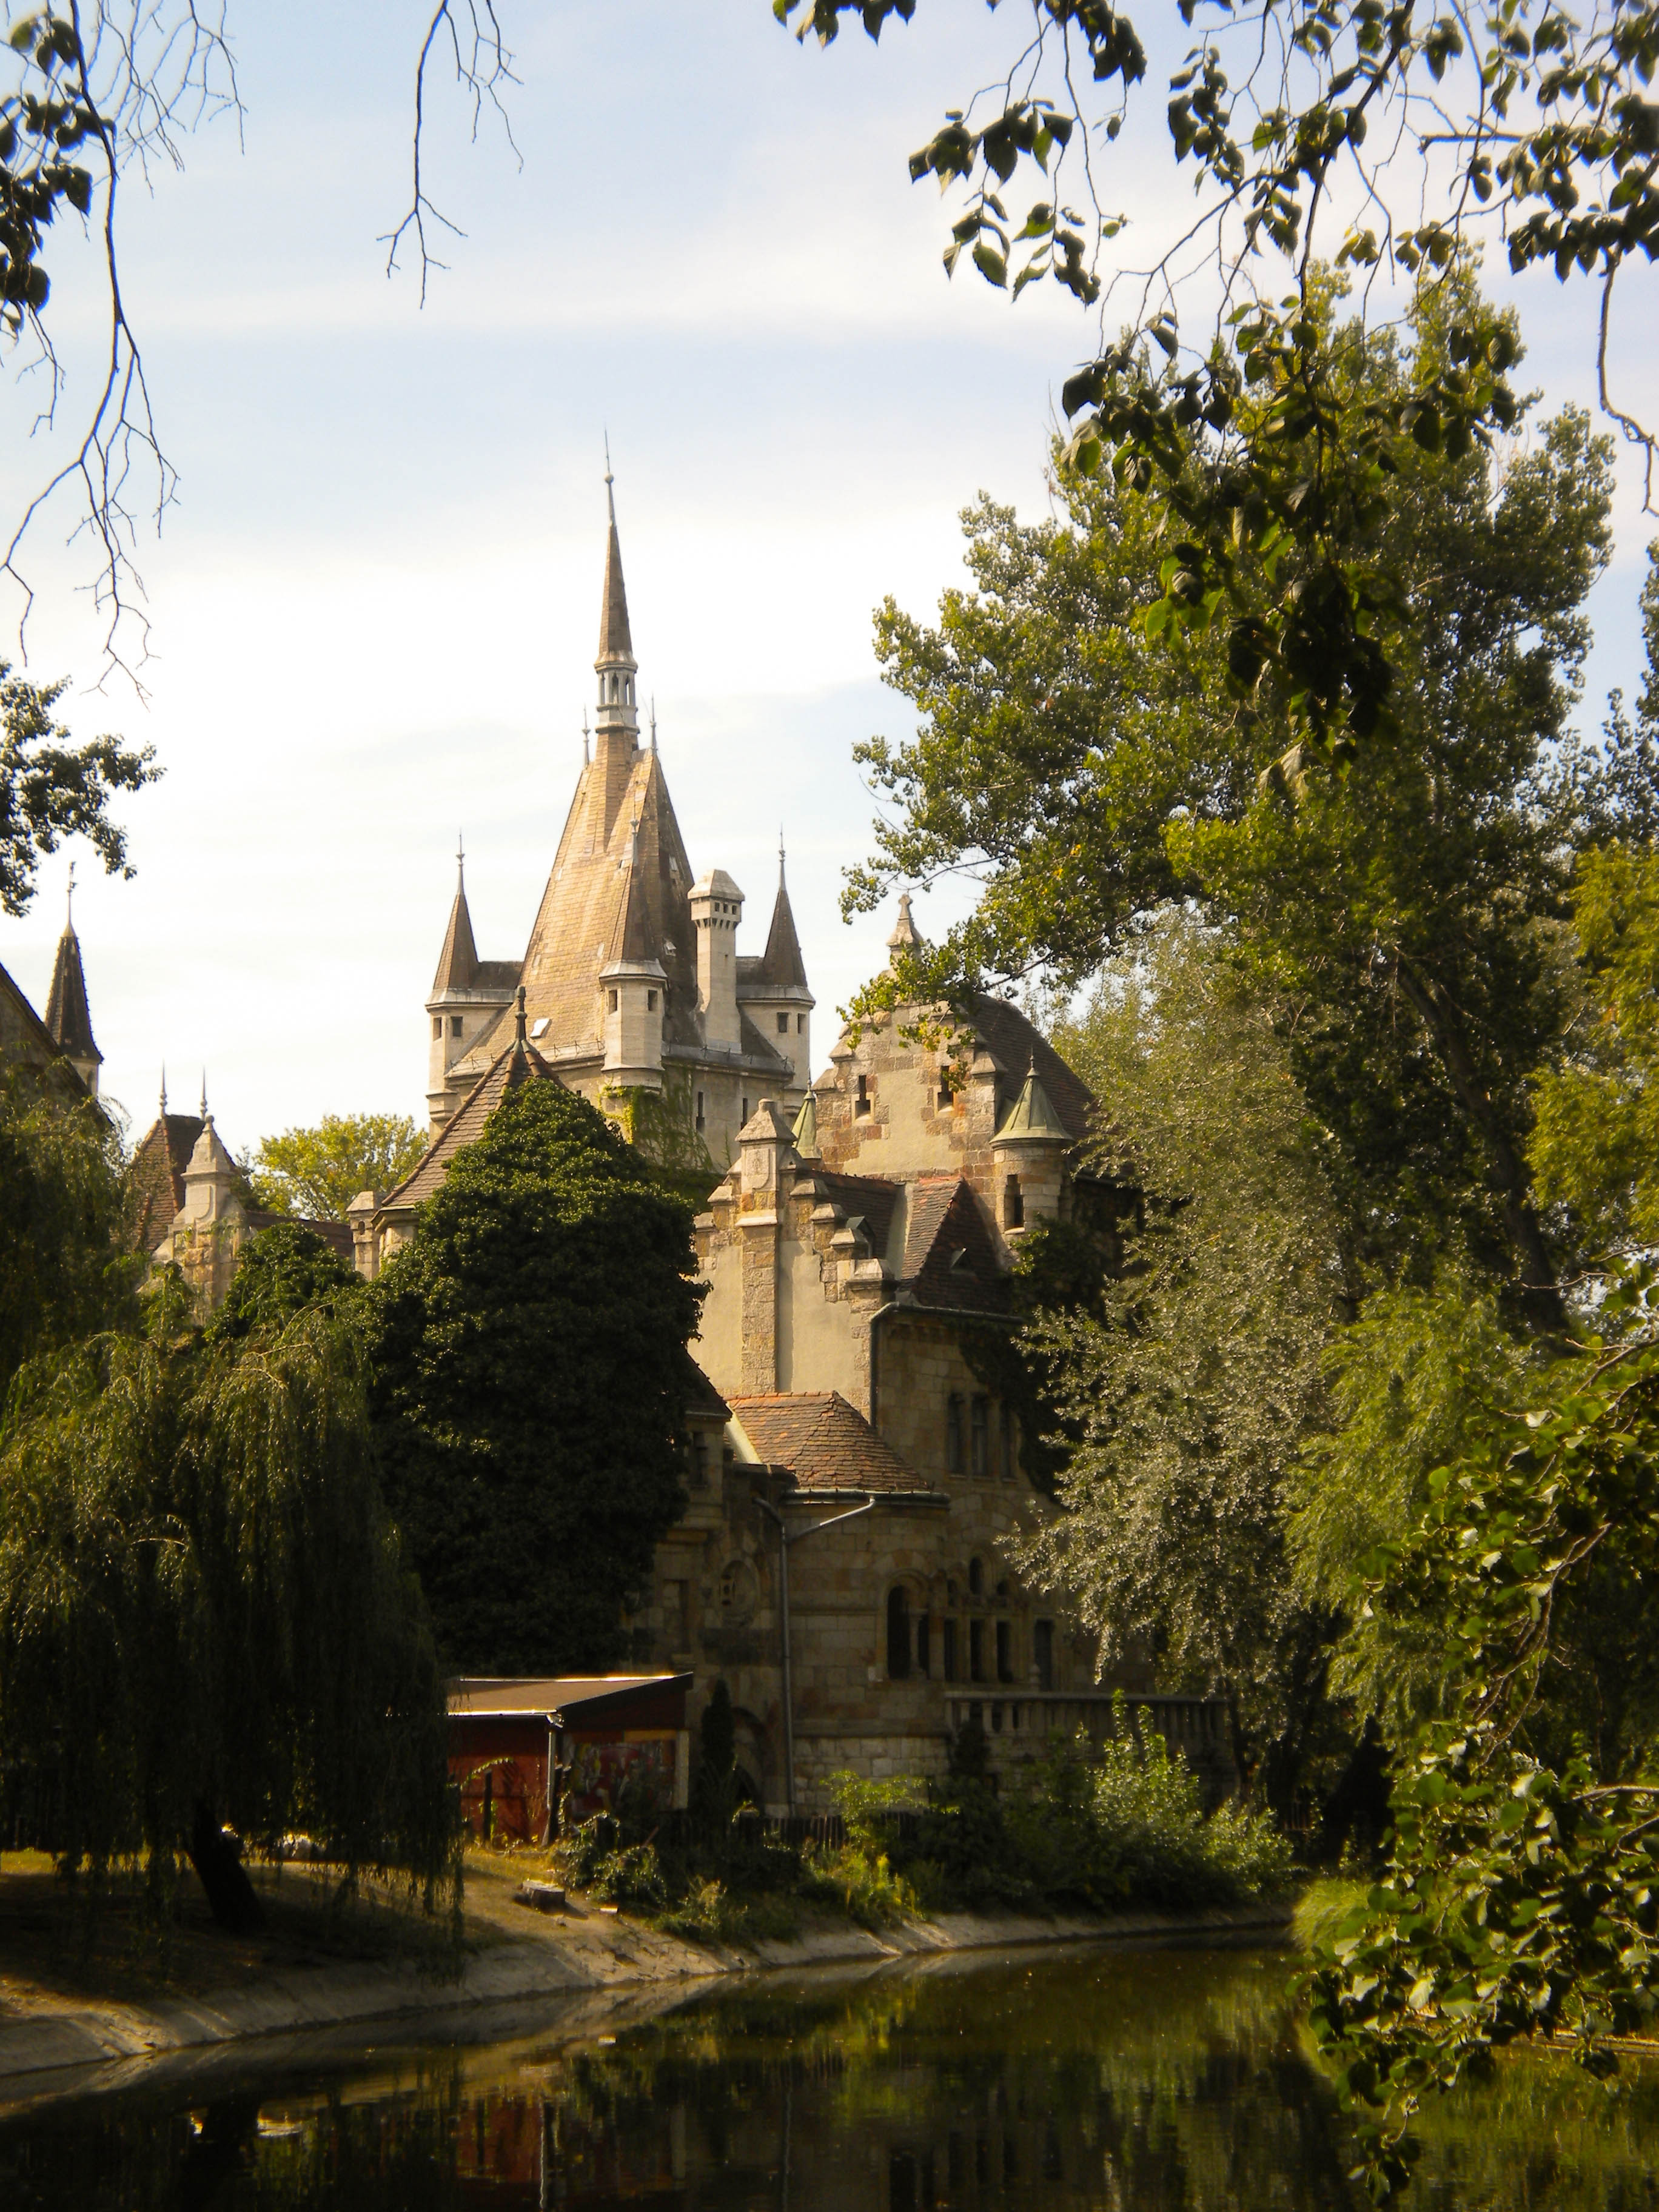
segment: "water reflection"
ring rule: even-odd
[[[1192,1951],[945,1960],[857,1978],[831,1976],[725,1987],[601,2043],[564,2045],[557,2030],[481,2048],[426,2046],[322,2076],[265,2081],[191,2106],[153,2095],[81,2102],[0,2128],[0,2203],[9,2212],[74,2204],[82,2212],[426,2212],[426,2208],[654,2205],[665,2212],[1194,2212],[1212,2207],[1317,2208],[1355,2205],[1340,2129],[1284,2003],[1288,1965],[1277,1954]],[[1443,2109],[1431,2126],[1416,2202],[1449,2212],[1556,2206],[1567,2212],[1659,2206],[1659,2080],[1638,2074],[1613,2097],[1553,2061],[1510,2069],[1498,2094]]]

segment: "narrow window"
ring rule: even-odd
[[[1047,1692],[1054,1688],[1054,1623],[1048,1620],[1039,1620],[1033,1624],[1033,1655],[1040,1688]]]
[[[924,1612],[917,1617],[915,1637],[916,1668],[920,1675],[927,1678],[931,1673],[931,1620]]]
[[[870,1107],[866,1075],[860,1073],[857,1079],[855,1105],[855,1114],[861,1115],[869,1114]]]
[[[1012,1662],[1012,1625],[1008,1620],[999,1620],[995,1624],[995,1645],[997,1679],[1000,1683],[1012,1683],[1014,1679]]]
[[[609,991],[608,997],[609,1012],[612,1013],[617,1012],[619,1006],[619,992],[613,988]]]
[[[746,1095],[741,1097],[741,1108],[740,1124],[747,1125],[750,1116],[750,1103]]]
[[[1024,1212],[1023,1196],[1018,1175],[1009,1174],[1005,1183],[1003,1206],[1003,1224],[1006,1229],[1017,1229],[1024,1226]]]
[[[951,1474],[961,1474],[964,1469],[963,1401],[960,1394],[952,1392],[947,1396],[945,1450],[946,1469]]]
[[[696,1094],[696,1127],[700,1130],[704,1127],[704,1095],[700,1090]]]
[[[1017,1445],[1013,1411],[1011,1405],[1005,1401],[1000,1407],[999,1426],[999,1472],[1003,1481],[1014,1481],[1017,1472]]]
[[[647,990],[647,1012],[653,1012],[657,1011],[657,994],[654,988]]]
[[[441,1017],[434,1017],[433,1022],[432,1034],[434,1040],[441,1038],[443,1032],[443,1022]]]
[[[780,1012],[777,1016],[777,1030],[779,1034],[787,1035],[788,1031],[788,1015],[787,1012]]]
[[[708,1477],[708,1439],[706,1432],[699,1430],[692,1433],[690,1449],[691,1476],[693,1486],[700,1490],[707,1487]]]
[[[971,1473],[975,1477],[982,1478],[989,1475],[989,1400],[983,1395],[975,1395],[971,1403]]]
[[[451,1035],[454,1037],[460,1037],[463,1030],[463,1018],[458,1015],[451,1017]]]
[[[970,1559],[969,1570],[969,1589],[970,1595],[978,1596],[982,1595],[984,1584],[982,1562],[976,1557]]]
[[[797,1034],[804,1034],[805,1024],[805,1018],[804,1014],[798,1014],[796,1018],[796,1029]]]
[[[886,1613],[887,1669],[890,1679],[906,1680],[910,1673],[911,1636],[907,1593],[902,1586],[896,1586],[890,1591]]]
[[[954,1619],[946,1617],[942,1625],[942,1668],[945,1680],[954,1682],[957,1678],[957,1624]]]
[[[975,1618],[969,1623],[969,1680],[981,1683],[986,1679],[984,1669],[984,1622]]]

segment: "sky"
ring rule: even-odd
[[[179,496],[138,548],[152,630],[143,702],[117,676],[99,690],[100,630],[67,505],[30,538],[29,673],[68,681],[59,712],[78,738],[108,730],[156,749],[162,780],[119,806],[137,874],[111,881],[82,849],[74,903],[106,1093],[145,1127],[165,1068],[173,1105],[193,1105],[201,1080],[232,1149],[330,1112],[423,1111],[428,991],[465,836],[469,902],[484,957],[521,954],[578,773],[599,617],[608,434],[642,696],[655,698],[662,758],[694,868],[726,867],[749,895],[741,946],[762,949],[781,835],[825,1057],[839,1006],[881,962],[891,912],[842,925],[840,872],[867,854],[873,804],[851,756],[860,738],[908,735],[915,719],[878,678],[871,611],[887,593],[921,616],[962,576],[959,511],[981,490],[1037,518],[1060,380],[1091,349],[1091,325],[1063,295],[1037,285],[1017,305],[939,264],[946,216],[933,185],[911,186],[903,157],[1006,58],[1009,17],[941,0],[874,46],[850,28],[829,52],[798,46],[761,0],[501,0],[520,83],[507,93],[518,153],[434,84],[429,188],[456,225],[422,307],[413,275],[386,278],[382,243],[407,204],[410,84],[427,7],[233,0],[230,18],[246,118],[212,122],[124,204],[124,280]],[[92,252],[69,234],[54,249],[54,313],[70,379],[58,433],[30,434],[39,380],[0,391],[0,503],[15,514],[52,471],[100,343]],[[1582,720],[1595,728],[1607,686],[1638,679],[1636,598],[1653,521],[1621,457],[1615,561],[1591,602],[1596,635]],[[1521,305],[1531,380],[1551,404],[1589,398],[1591,302],[1541,275],[1496,287]],[[1143,241],[1165,235],[1183,209],[1165,147],[1155,44],[1152,82],[1102,192]],[[32,911],[0,922],[0,963],[43,1006],[73,847],[47,863]],[[1637,400],[1659,329],[1651,271],[1626,278],[1613,364]],[[955,917],[969,890],[946,887],[917,905],[924,930]],[[0,601],[0,649],[15,654],[15,609]]]

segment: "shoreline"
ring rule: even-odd
[[[759,1940],[741,1948],[694,1945],[622,1917],[580,1907],[473,1953],[455,1980],[440,1981],[409,1965],[322,1966],[273,1970],[256,1987],[131,2003],[100,1999],[27,2005],[21,2016],[0,2020],[0,2116],[63,2098],[125,2089],[177,2073],[179,2061],[232,2057],[280,2063],[376,2046],[375,2030],[416,2031],[472,2041],[514,2032],[507,2016],[537,2008],[574,2039],[650,2014],[730,1977],[835,1966],[876,1969],[906,1959],[1066,1944],[1166,1943],[1287,1932],[1291,1905],[1275,1903],[1189,1914],[1142,1912],[1105,1917],[949,1914],[896,1923],[876,1931],[826,1917],[793,1940]]]

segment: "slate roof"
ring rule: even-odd
[[[33,1068],[53,1088],[67,1097],[84,1097],[86,1089],[76,1072],[62,1054],[55,1039],[13,977],[0,965],[0,1062]]]
[[[834,1203],[848,1218],[863,1217],[866,1233],[873,1254],[885,1261],[894,1212],[899,1196],[899,1185],[884,1179],[847,1175],[814,1165],[811,1171],[815,1181],[823,1187],[822,1202]]]
[[[441,1186],[454,1155],[480,1135],[486,1121],[509,1091],[532,1080],[559,1081],[556,1072],[532,1044],[515,1036],[477,1081],[424,1153],[411,1174],[383,1200],[380,1213],[406,1212],[419,1206]]]
[[[1002,1312],[1008,1309],[1008,1290],[980,1206],[966,1181],[954,1176],[921,1178],[909,1185],[903,1255],[896,1269],[902,1286],[919,1305],[970,1311]]]
[[[757,980],[777,988],[807,990],[805,968],[787,892],[781,876],[765,951],[762,959]]]
[[[58,942],[45,1016],[45,1025],[61,1050],[70,1059],[101,1064],[103,1057],[94,1039],[78,938],[72,927],[67,927]]]
[[[793,1475],[796,1493],[844,1492],[898,1495],[932,1495],[932,1487],[875,1435],[866,1419],[837,1392],[735,1396],[729,1401],[732,1412],[762,1460]]]
[[[185,1199],[184,1172],[204,1126],[202,1118],[192,1115],[161,1114],[136,1147],[129,1171],[128,1186],[136,1249],[149,1252],[165,1237]]]
[[[1095,1101],[1091,1091],[1015,1004],[979,993],[968,1001],[972,1024],[1009,1085],[1024,1085],[1033,1064],[1060,1126],[1074,1143],[1090,1136]]]

